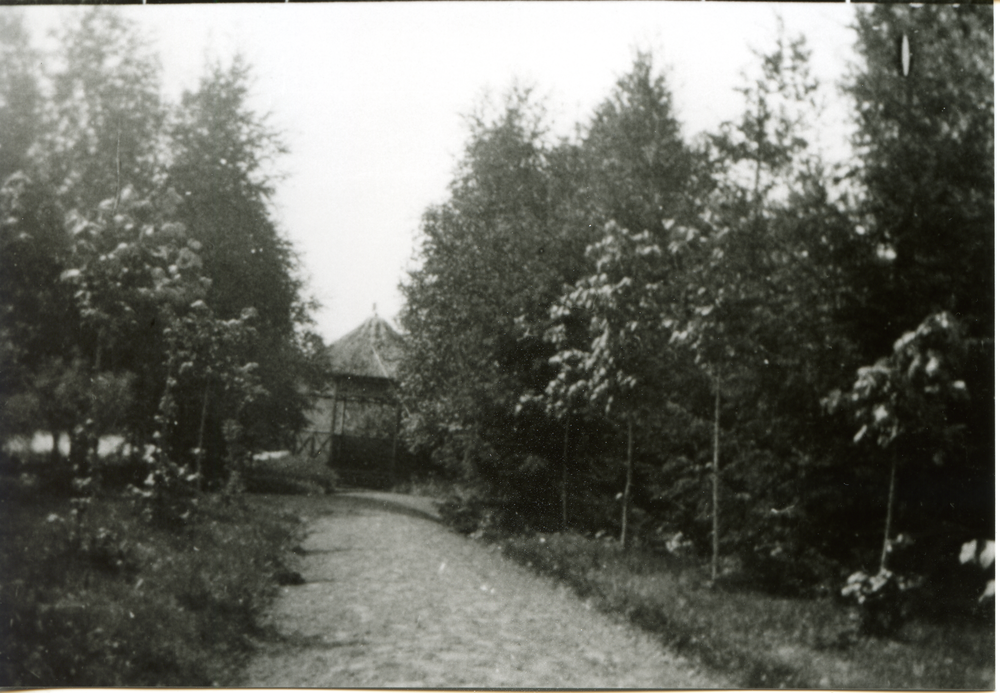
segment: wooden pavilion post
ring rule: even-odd
[[[330,442],[330,447],[328,465],[332,467],[334,464],[334,439],[336,434],[337,416],[337,406],[338,382],[334,378],[333,387],[331,421],[331,429],[329,438]]]
[[[398,436],[401,414],[401,407],[397,400],[395,404],[395,413],[392,440],[391,475],[393,483],[395,483],[399,480],[396,477],[397,453]]]

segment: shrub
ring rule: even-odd
[[[262,454],[249,460],[243,470],[243,480],[246,491],[253,493],[268,493],[294,495],[319,495],[335,492],[338,482],[338,474],[321,460],[296,455]]]
[[[860,631],[863,635],[888,636],[895,635],[902,625],[907,614],[908,608],[906,593],[919,585],[919,580],[909,578],[882,568],[877,574],[870,575],[863,571],[858,571],[851,575],[840,593],[855,604],[860,615]]]
[[[444,523],[459,533],[469,535],[481,529],[486,522],[486,518],[488,502],[477,494],[462,490],[456,487],[443,499],[437,502],[438,511]]]
[[[288,569],[282,564],[296,527],[293,518],[237,499],[223,502],[207,496],[181,533],[147,523],[122,499],[96,497],[78,523],[69,515],[69,501],[38,496],[0,504],[0,624],[0,686],[185,686],[234,685],[251,647],[247,636],[255,634],[259,617],[277,590],[275,576]]]

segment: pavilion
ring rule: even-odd
[[[346,483],[385,487],[396,479],[399,453],[398,441],[401,403],[397,391],[397,373],[403,354],[403,337],[384,320],[374,315],[358,327],[332,344],[326,351],[332,370],[333,377],[330,387],[316,396],[314,408],[308,415],[308,424],[297,440],[294,452],[316,458],[324,457]]]

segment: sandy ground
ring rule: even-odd
[[[282,643],[265,645],[249,667],[245,684],[251,687],[562,688],[724,688],[732,685],[669,651],[638,629],[597,612],[565,589],[505,559],[481,544],[453,533],[437,522],[433,504],[427,499],[379,493],[360,493],[290,500],[293,508],[311,519],[299,569],[307,582],[282,589],[268,620],[284,637]]]

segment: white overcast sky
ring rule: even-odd
[[[277,219],[301,256],[309,291],[323,304],[316,316],[318,329],[327,341],[335,340],[369,316],[375,303],[381,316],[394,320],[402,302],[397,286],[411,261],[422,211],[443,199],[466,133],[461,116],[469,111],[486,89],[499,94],[516,79],[546,94],[557,130],[569,135],[574,123],[583,122],[629,67],[636,49],[649,49],[668,72],[680,119],[690,136],[738,115],[742,100],[733,90],[755,65],[750,48],[770,49],[781,14],[788,34],[804,33],[813,52],[813,71],[827,91],[829,122],[824,131],[832,148],[846,143],[847,115],[834,88],[853,56],[852,8],[845,4],[660,2],[450,2],[143,6],[120,9],[143,25],[161,56],[166,93],[172,98],[195,86],[207,55],[225,58],[238,49],[250,59],[257,76],[254,106],[272,114],[272,123],[285,133],[292,152],[280,164],[287,176],[277,195]],[[24,8],[37,35],[81,10],[67,7]]]

